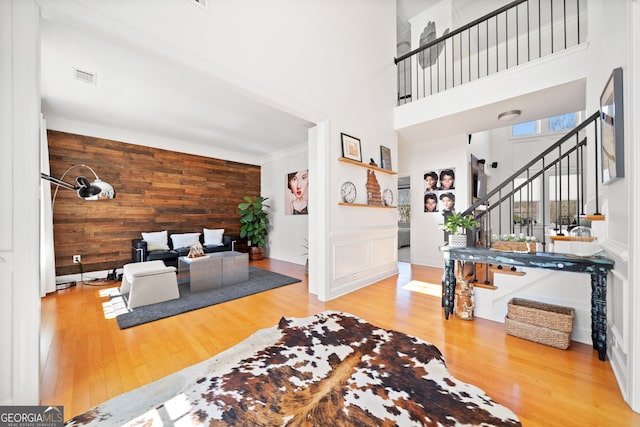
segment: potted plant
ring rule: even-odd
[[[268,234],[268,213],[262,208],[270,207],[263,203],[268,199],[261,196],[257,196],[253,198],[244,195],[244,201],[238,204],[241,226],[240,233],[240,237],[248,239],[250,247],[250,259],[255,260],[263,259],[263,248],[266,243],[266,239]]]
[[[458,212],[455,212],[446,216],[444,224],[440,224],[442,229],[449,233],[449,246],[460,247],[465,247],[467,240],[466,231],[471,230],[479,225],[470,214],[465,216]]]

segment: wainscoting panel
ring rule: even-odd
[[[397,236],[393,236],[389,237],[384,237],[372,240],[373,259],[372,260],[374,266],[379,266],[391,263],[397,263]]]
[[[333,271],[329,300],[398,273],[397,261],[397,229],[392,227],[382,227],[357,230],[334,232],[331,239]]]
[[[335,265],[333,279],[338,280],[351,277],[354,279],[357,274],[367,270],[371,264],[369,245],[367,241],[359,241],[354,243],[334,246],[334,255]]]

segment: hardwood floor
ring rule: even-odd
[[[419,337],[436,345],[442,352],[452,375],[481,388],[496,401],[512,409],[526,426],[550,425],[557,426],[625,426],[640,425],[640,414],[634,413],[623,400],[609,362],[601,362],[590,345],[572,343],[569,350],[563,351],[506,335],[503,324],[481,319],[466,321],[453,318],[445,321],[439,297],[403,289],[409,281],[422,281],[439,285],[443,270],[400,263],[400,274],[334,300],[324,303],[308,293],[304,267],[280,261],[266,259],[250,262],[255,266],[300,278],[303,282],[124,330],[119,329],[114,319],[105,319],[99,294],[100,287],[81,285],[49,295],[42,300],[41,354],[42,360],[41,405],[64,405],[66,418],[76,415],[103,401],[206,359],[238,343],[259,329],[275,326],[281,316],[304,317],[326,310],[337,310],[352,313],[380,327],[401,331]]]

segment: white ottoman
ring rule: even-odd
[[[123,270],[123,278],[120,290],[121,294],[129,294],[128,299],[128,308],[133,308],[180,298],[179,295],[175,267],[168,267],[160,260],[146,262],[125,264]]]

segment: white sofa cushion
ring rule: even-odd
[[[166,230],[158,232],[152,232],[142,233],[142,239],[147,242],[147,250],[151,251],[154,250],[169,250],[167,232]]]
[[[199,242],[199,238],[201,233],[184,233],[182,234],[172,234],[171,237],[174,249],[180,248],[189,247]]]
[[[210,246],[223,246],[222,238],[223,240],[224,229],[211,229],[203,228],[204,238],[204,244]]]

